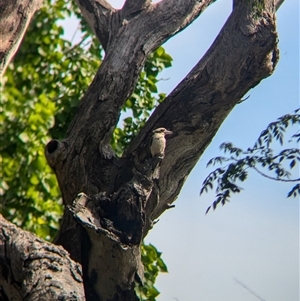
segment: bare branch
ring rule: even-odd
[[[159,19],[158,27],[164,35],[165,30],[171,30],[171,34],[167,32],[168,38],[169,38],[185,28],[192,22],[211,4],[216,1],[212,0],[199,1],[195,0],[164,0],[152,5],[154,8],[154,13],[160,15]],[[167,24],[172,23],[172,28]]]
[[[258,299],[261,301],[267,301],[261,297],[251,289],[243,283],[237,279],[235,277],[234,279],[235,281],[248,291]]]
[[[105,49],[108,42],[110,32],[110,22],[112,15],[117,11],[105,0],[76,0],[76,4],[77,3],[81,11],[83,16],[99,40],[104,48]]]

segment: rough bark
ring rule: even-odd
[[[17,50],[29,24],[35,12],[40,8],[42,4],[42,0],[12,0],[8,1],[1,1],[0,6],[0,78],[5,70],[8,64],[11,60]]]
[[[82,265],[86,300],[135,300],[134,281],[144,281],[139,248],[143,239],[157,218],[175,201],[186,178],[226,117],[247,91],[273,72],[278,59],[275,11],[283,1],[266,0],[263,8],[257,8],[257,1],[245,0],[234,1],[232,13],[210,49],[188,75],[155,111],[145,126],[120,159],[116,157],[110,146],[111,134],[118,120],[121,108],[133,89],[148,54],[169,38],[192,22],[212,1],[184,0],[180,1],[164,0],[157,4],[144,0],[127,0],[122,10],[115,10],[104,0],[77,0],[84,16],[105,49],[106,55],[91,85],[82,100],[64,141],[51,140],[46,147],[45,153],[49,164],[56,173],[66,207],[60,232],[56,240],[56,244],[62,244],[70,253],[71,257]],[[159,127],[164,127],[174,132],[167,144],[166,154],[163,160],[151,157],[149,146],[152,130]],[[153,179],[153,166],[160,168],[160,177],[157,181]]]
[[[8,222],[0,214],[0,300],[10,300],[19,301],[26,300],[30,301],[69,300],[85,300],[82,276],[81,270],[81,266],[70,259],[69,255],[63,248],[44,241],[31,233],[21,230],[14,225]]]

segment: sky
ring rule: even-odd
[[[253,300],[276,301],[299,301],[299,200],[294,198],[287,199],[286,195],[293,185],[269,180],[251,172],[249,178],[242,186],[245,190],[231,198],[230,203],[205,215],[206,208],[214,201],[214,194],[199,195],[202,182],[211,170],[205,167],[210,158],[220,155],[219,146],[222,142],[229,141],[242,148],[251,147],[261,132],[269,123],[299,107],[299,0],[286,0],[277,13],[279,40],[280,60],[273,75],[248,92],[246,96],[250,95],[249,99],[234,108],[189,176],[175,204],[175,208],[165,212],[146,238],[146,242],[154,245],[163,253],[162,257],[168,267],[169,273],[159,275],[155,285],[161,293],[157,301],[249,301]],[[219,0],[212,5],[195,21],[186,29],[172,38],[163,45],[168,53],[174,58],[173,67],[163,71],[160,77],[164,79],[158,84],[160,92],[170,93],[200,59],[214,40],[230,13],[233,2],[226,0]],[[116,8],[121,7],[124,1],[108,1]],[[237,279],[257,294],[257,297],[234,280]],[[299,167],[294,174],[299,177]]]

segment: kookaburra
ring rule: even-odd
[[[153,158],[155,156],[163,158],[166,145],[166,141],[165,136],[174,133],[171,131],[169,131],[164,128],[158,128],[154,130],[153,133],[152,141],[150,150]]]

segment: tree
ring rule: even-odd
[[[275,8],[272,2],[242,1],[234,2],[232,13],[212,46],[187,77],[157,108],[144,126],[125,150],[121,158],[112,151],[110,141],[122,107],[131,94],[148,55],[169,38],[192,22],[213,1],[184,1],[180,2],[164,1],[154,5],[149,1],[133,1],[127,0],[122,10],[115,10],[105,1],[82,1],[78,3],[81,11],[105,50],[106,54],[91,84],[85,93],[63,140],[52,139],[47,145],[45,151],[48,163],[55,172],[63,198],[65,208],[61,227],[55,243],[60,244],[70,253],[71,258],[81,265],[86,300],[136,300],[134,282],[143,280],[142,265],[140,261],[140,244],[159,216],[172,206],[187,176],[230,111],[238,103],[245,93],[274,71],[278,58],[275,11],[283,1],[278,1]],[[149,146],[152,130],[162,126],[174,131],[174,135],[168,142],[166,156],[162,161],[150,157]],[[159,181],[153,180],[153,167],[158,165],[160,169]],[[8,236],[3,235],[2,240],[7,244]],[[2,227],[10,227],[4,221]]]

